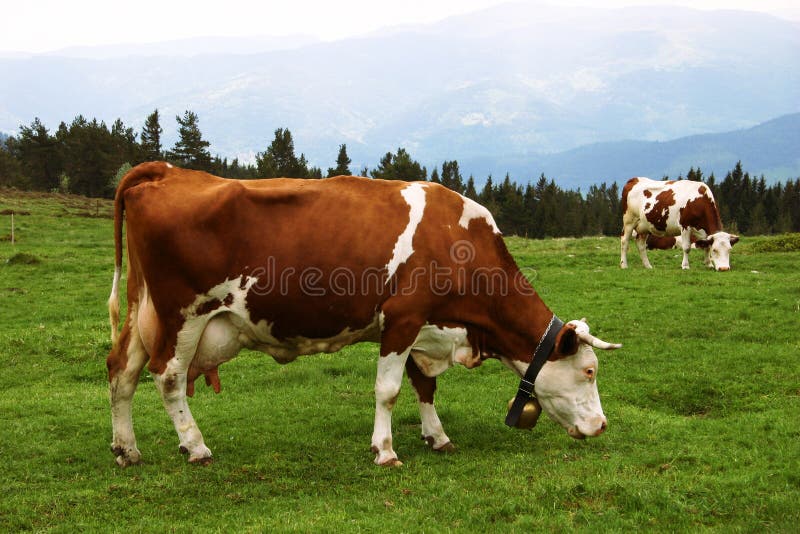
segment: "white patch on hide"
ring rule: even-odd
[[[355,329],[347,327],[337,334],[327,338],[309,338],[298,336],[280,340],[272,334],[273,325],[263,319],[254,324],[246,305],[246,298],[251,287],[257,282],[257,278],[242,276],[233,280],[227,279],[202,295],[198,295],[193,303],[181,310],[185,320],[184,325],[178,335],[178,348],[183,348],[193,356],[198,367],[211,368],[234,357],[241,347],[245,347],[267,353],[281,363],[288,363],[299,356],[325,352],[337,352],[345,346],[361,341],[379,341],[383,320],[383,313],[376,314],[372,322],[363,328]],[[204,305],[213,300],[219,301],[220,305],[207,313],[198,315]]]
[[[242,276],[234,279],[228,279],[213,287],[205,294],[196,296],[195,301],[180,311],[185,320],[177,336],[176,351],[176,357],[187,357],[190,361],[194,357],[209,320],[221,313],[230,312],[238,316],[249,317],[249,313],[246,308],[246,297],[249,290],[257,281],[256,277],[246,277]],[[217,299],[221,305],[207,313],[198,315],[198,311],[207,303]],[[222,340],[216,340],[218,344]]]
[[[386,283],[388,283],[402,263],[406,262],[413,253],[413,238],[417,228],[422,219],[425,206],[425,184],[417,183],[412,183],[400,192],[406,202],[410,206],[409,221],[405,229],[398,238],[395,244],[392,257],[386,266],[388,273]]]
[[[468,230],[470,220],[481,218],[484,219],[489,226],[492,227],[494,233],[499,234],[501,233],[488,209],[473,200],[461,195],[464,202],[463,211],[459,221],[459,225]]]
[[[479,355],[473,355],[472,347],[467,337],[467,329],[460,327],[452,328],[433,325],[425,325],[421,329],[411,348],[411,355],[422,373],[429,377],[437,376],[455,364],[460,364],[470,368],[480,365]]]

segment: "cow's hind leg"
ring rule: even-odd
[[[201,324],[187,324],[192,321],[188,321],[177,337],[174,347],[174,357],[157,360],[161,362],[166,359],[166,365],[161,369],[153,368],[152,362],[151,368],[156,386],[161,396],[165,408],[172,420],[179,438],[179,447],[181,452],[187,454],[189,462],[207,464],[212,461],[212,453],[205,444],[201,433],[191,413],[187,400],[186,394],[188,369],[196,353],[199,340],[205,326],[205,321]],[[151,362],[156,359],[152,357]]]
[[[647,251],[647,247],[646,243],[648,234],[646,233],[637,233],[636,240],[636,244],[639,251],[642,262],[644,267],[648,269],[652,269],[653,267],[650,262],[648,258]]]
[[[633,225],[623,224],[623,229],[620,240],[621,255],[620,256],[620,267],[625,270],[628,266],[627,259],[627,252],[629,243],[633,230]]]
[[[135,325],[136,321],[129,320],[124,327],[119,339],[113,346],[107,359],[113,435],[111,449],[116,457],[116,462],[123,467],[139,463],[141,459],[141,454],[137,447],[132,420],[132,399],[138,383],[142,369],[147,361],[148,357]]]
[[[425,376],[412,357],[408,357],[406,364],[406,372],[415,390],[418,401],[421,420],[422,439],[428,443],[435,451],[444,452],[451,452],[456,449],[446,434],[436,411],[434,403],[434,396],[436,388],[436,378]]]

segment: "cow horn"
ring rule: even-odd
[[[579,332],[578,335],[579,339],[595,348],[603,350],[616,349],[623,347],[621,344],[609,343],[602,340],[592,335],[587,332]]]

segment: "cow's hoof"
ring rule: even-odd
[[[384,456],[389,456],[383,458],[379,449],[375,445],[371,445],[371,452],[377,455],[374,461],[375,464],[382,467],[399,467],[403,465],[401,461],[399,461],[394,452],[386,453],[385,452]]]
[[[193,458],[190,457],[188,461],[195,465],[207,466],[213,463],[213,457],[209,456]]]
[[[457,451],[455,445],[448,441],[442,445],[437,447],[435,444],[435,439],[431,436],[422,436],[422,440],[424,440],[433,450],[437,452],[449,453]]]
[[[180,454],[184,455],[188,455],[189,453],[189,452],[188,448],[180,444],[179,449]]]
[[[453,443],[448,441],[448,442],[438,448],[434,447],[433,450],[437,452],[444,453],[453,453],[457,451],[456,447]]]
[[[431,449],[435,450],[437,452],[456,452],[456,446],[449,441],[442,445],[436,446],[436,440],[431,436],[422,436],[422,440],[429,445]]]
[[[141,455],[137,448],[129,449],[119,446],[112,446],[112,451],[115,455],[116,463],[121,467],[127,467],[141,463]]]

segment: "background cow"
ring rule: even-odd
[[[372,447],[377,465],[399,464],[392,446],[391,415],[405,369],[418,396],[423,438],[437,451],[453,448],[434,409],[436,376],[456,363],[473,368],[488,358],[497,358],[523,377],[554,316],[516,266],[490,213],[477,203],[436,184],[339,177],[322,180],[277,179],[236,181],[172,167],[164,163],[147,163],[134,168],[120,181],[115,200],[116,267],[109,305],[113,345],[108,357],[113,433],[112,449],[120,466],[140,462],[131,417],[132,399],[142,367],[147,364],[180,439],[180,449],[195,463],[212,459],[186,400],[199,376],[219,390],[218,365],[232,358],[244,347],[265,351],[284,364],[303,354],[339,351],[343,346],[363,340],[381,343],[375,387],[376,404]],[[597,359],[592,348],[618,348],[593,337],[584,321],[573,321],[560,328],[549,357],[535,382],[535,392],[545,412],[576,438],[599,435],[607,428],[596,385]],[[128,255],[127,310],[122,331],[118,333],[123,212],[126,218]]]
[[[621,252],[620,267],[627,268],[627,251],[629,240],[635,230],[637,246],[645,268],[652,268],[647,255],[648,236],[679,236],[683,252],[682,269],[689,269],[688,255],[692,245],[692,238],[696,239],[694,246],[705,249],[705,264],[719,271],[730,270],[730,249],[740,238],[723,231],[721,219],[711,190],[703,182],[687,181],[657,181],[641,177],[635,177],[628,181],[623,189],[622,196],[623,226],[621,240]],[[659,241],[659,249],[667,244]]]
[[[657,236],[653,234],[647,235],[646,244],[648,250],[669,250],[679,248],[680,244],[680,236]],[[696,244],[697,238],[691,235],[691,248],[696,248]],[[636,231],[634,229],[632,236],[635,240],[637,235]]]

